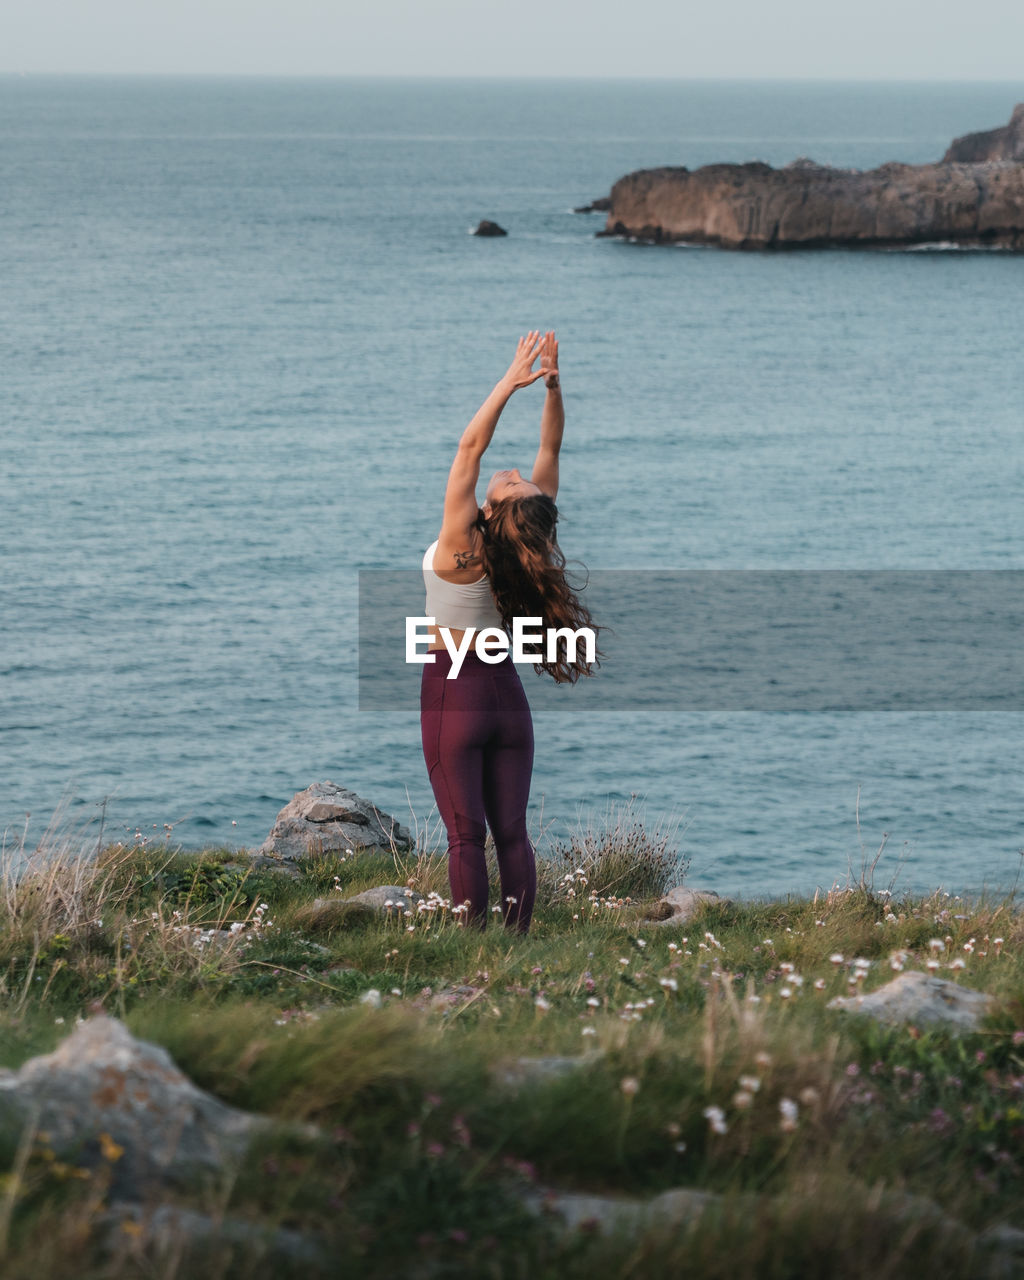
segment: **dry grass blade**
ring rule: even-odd
[[[66,803],[57,810],[35,849],[26,849],[27,829],[12,846],[5,842],[0,854],[0,911],[5,925],[23,938],[34,933],[47,937],[55,932],[77,933],[100,917],[104,909],[121,905],[130,895],[131,887],[119,873],[132,851],[122,846],[114,846],[102,859],[97,856],[96,841],[88,826],[77,831],[68,823]]]

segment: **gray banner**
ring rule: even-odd
[[[534,710],[775,711],[1024,711],[1024,571],[687,570],[683,571],[594,571],[576,584],[600,629],[601,666],[594,676],[563,687],[526,665],[518,667]],[[406,663],[406,618],[425,615],[423,578],[419,570],[364,570],[359,573],[359,709],[417,709],[422,666]]]

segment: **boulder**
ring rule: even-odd
[[[251,1267],[266,1266],[287,1268],[296,1264],[322,1268],[331,1257],[326,1242],[298,1231],[221,1215],[211,1215],[179,1205],[167,1204],[145,1206],[129,1201],[116,1201],[94,1223],[106,1237],[106,1251],[116,1257],[148,1255],[148,1259],[171,1263],[166,1269],[160,1268],[157,1274],[189,1274],[181,1267],[182,1253],[192,1255],[198,1270],[213,1249],[226,1246],[246,1257]]]
[[[481,996],[486,989],[468,984],[461,984],[453,986],[445,986],[436,992],[430,987],[423,988],[418,996],[411,1002],[414,1008],[445,1014],[455,1013],[472,1003]]]
[[[410,909],[415,915],[418,904],[424,900],[423,895],[409,888],[392,885],[384,885],[371,888],[344,900],[346,903],[364,905],[385,916],[401,914]]]
[[[592,1051],[578,1056],[551,1055],[543,1057],[521,1057],[496,1066],[491,1074],[496,1084],[509,1088],[517,1088],[530,1084],[542,1084],[571,1075],[592,1065],[603,1058],[602,1051]]]
[[[729,900],[720,898],[716,891],[693,889],[677,886],[667,892],[661,900],[649,907],[643,918],[645,924],[686,926],[706,904],[713,903],[723,903]]]
[[[180,1071],[164,1048],[136,1039],[121,1021],[101,1015],[79,1024],[52,1053],[30,1059],[17,1071],[0,1071],[0,1118],[6,1127],[22,1129],[29,1123],[55,1153],[93,1167],[108,1163],[114,1192],[126,1200],[140,1200],[147,1191],[164,1182],[184,1183],[198,1174],[211,1174],[241,1158],[252,1135],[268,1121],[237,1110],[198,1088]]]
[[[645,1199],[532,1186],[518,1195],[526,1210],[556,1221],[566,1233],[619,1234],[633,1236],[640,1242],[647,1231],[688,1229],[708,1210],[725,1205],[722,1195],[692,1187],[677,1187]],[[1001,1223],[978,1234],[950,1215],[948,1209],[923,1196],[895,1193],[886,1195],[877,1206],[879,1231],[901,1228],[915,1235],[923,1231],[942,1234],[948,1241],[962,1247],[973,1239],[995,1266],[984,1275],[1017,1277],[1024,1250],[1024,1232],[1013,1226]],[[792,1211],[785,1199],[745,1193],[732,1206],[744,1205],[751,1215],[770,1223],[777,1213],[784,1217]]]
[[[990,130],[972,133],[956,138],[947,150],[943,158],[944,163],[981,163],[993,161],[1009,161],[1024,162],[1024,103],[1016,104],[1008,124]]]
[[[471,232],[472,235],[484,237],[500,237],[507,236],[508,232],[495,222],[488,220],[483,220]]]
[[[404,921],[404,910],[411,910],[416,917],[418,905],[424,896],[406,887],[387,885],[377,886],[348,898],[340,896],[316,899],[298,909],[294,918],[296,926],[302,929],[330,932],[334,929],[372,922],[380,917]]]
[[[409,850],[412,844],[408,831],[393,818],[356,794],[328,781],[313,784],[304,791],[297,793],[279,813],[273,827],[257,854],[289,860],[305,858],[312,854],[345,853],[361,848],[383,848],[389,850]]]
[[[613,185],[604,234],[652,242],[685,242],[743,249],[846,246],[893,247],[933,243],[1024,249],[1024,103],[1004,128],[956,140],[940,163],[914,165],[891,162],[872,170],[837,169],[801,158],[778,170],[764,163],[710,164],[692,171],[680,166],[643,170],[626,175]]]
[[[258,852],[246,854],[244,860],[226,862],[223,867],[226,871],[243,873],[255,871],[264,871],[269,870],[297,881],[303,878],[301,870],[292,862],[284,860],[280,855],[273,856]]]
[[[911,1023],[918,1026],[945,1026],[961,1032],[975,1031],[994,1003],[991,996],[918,971],[908,971],[867,995],[833,998],[827,1007],[867,1014],[884,1023]]]
[[[538,1214],[553,1214],[560,1218],[565,1228],[572,1232],[584,1230],[605,1233],[622,1231],[639,1234],[656,1227],[682,1227],[695,1221],[707,1207],[720,1202],[721,1198],[714,1193],[688,1188],[672,1189],[646,1200],[615,1196],[537,1188],[521,1196],[525,1207]]]

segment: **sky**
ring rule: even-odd
[[[1024,42],[1024,1],[988,0],[976,10],[959,0],[863,0],[858,4],[821,0],[739,0],[717,5],[676,0],[547,0],[497,4],[490,0],[237,0],[0,0],[0,72],[328,75],[1019,80]]]

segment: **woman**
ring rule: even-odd
[[[564,575],[565,560],[555,538],[559,459],[564,423],[555,334],[535,331],[520,340],[512,363],[465,430],[449,474],[440,536],[427,550],[422,564],[427,591],[426,615],[436,619],[428,646],[434,661],[424,664],[421,694],[421,724],[424,753],[435,798],[448,835],[449,873],[453,907],[482,929],[488,918],[488,881],[484,850],[487,824],[494,839],[501,884],[501,911],[507,926],[526,932],[530,925],[536,889],[535,857],[525,826],[535,745],[529,704],[510,654],[497,664],[486,663],[474,648],[467,653],[456,679],[447,679],[453,661],[436,628],[449,628],[453,647],[461,646],[466,628],[511,628],[513,617],[542,617],[544,628],[593,626],[588,612],[571,590]],[[481,462],[506,403],[515,391],[543,378],[546,388],[538,451],[529,481],[515,469],[493,473],[481,509],[475,497]],[[535,664],[558,682],[573,682],[582,674],[592,674],[590,663],[569,655],[564,643],[554,659]]]

